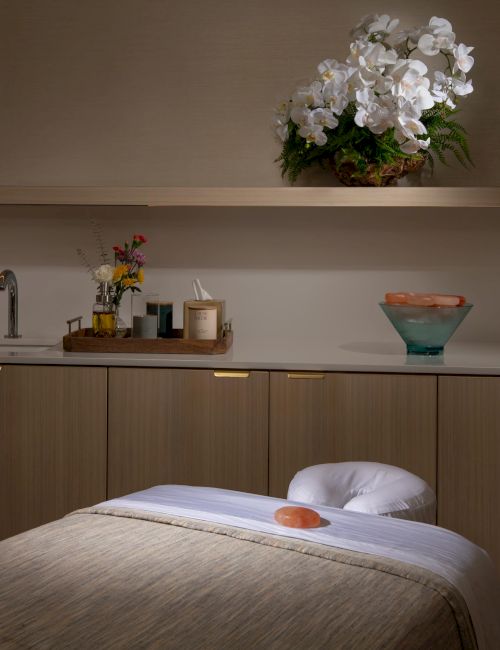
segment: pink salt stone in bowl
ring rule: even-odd
[[[445,306],[449,307],[456,306],[463,306],[466,302],[466,297],[459,295],[423,293],[405,292],[390,292],[385,294],[385,302],[390,305],[394,304],[399,305],[405,304],[417,306],[433,307],[438,306]]]
[[[294,528],[311,528],[318,527],[321,521],[320,516],[316,511],[305,507],[295,506],[285,506],[280,508],[275,512],[274,517],[275,521],[281,525]]]

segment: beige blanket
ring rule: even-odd
[[[101,507],[87,509],[0,543],[0,649],[158,649],[303,649],[330,648],[334,650],[448,650],[477,648],[464,600],[450,584],[430,572],[397,561],[195,520],[118,509],[109,511]]]

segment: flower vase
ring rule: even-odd
[[[119,304],[116,308],[116,329],[115,338],[122,338],[126,336],[127,332],[127,325],[125,321],[120,317],[120,309]]]
[[[113,302],[113,289],[108,281],[104,281],[99,284],[98,292],[96,296],[96,301],[93,306],[92,319],[93,335],[99,338],[110,338],[116,336],[116,306]]]

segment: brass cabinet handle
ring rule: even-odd
[[[248,378],[251,372],[245,371],[214,371],[213,373],[214,377],[219,378]]]
[[[288,379],[314,379],[316,380],[325,378],[325,375],[320,373],[288,373]]]

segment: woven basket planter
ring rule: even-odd
[[[331,159],[330,163],[334,174],[342,184],[349,186],[372,186],[379,187],[392,185],[396,184],[397,180],[405,176],[409,173],[418,171],[423,167],[427,160],[427,156],[423,155],[410,158],[402,158],[393,164],[381,165],[375,163],[369,164],[363,172],[360,172],[355,163],[349,160],[342,160],[338,161]]]

